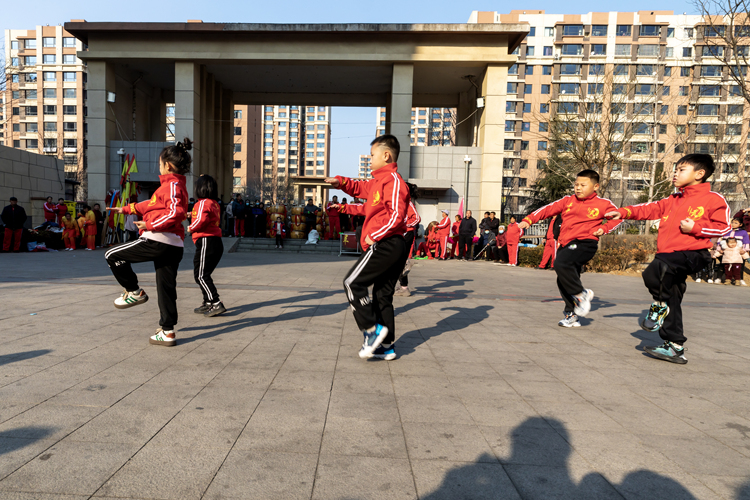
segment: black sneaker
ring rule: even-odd
[[[211,308],[211,304],[205,302],[199,307],[194,309],[195,314],[204,314]]]
[[[222,302],[215,304],[209,304],[209,309],[203,315],[207,317],[211,317],[219,315],[227,311]]]
[[[654,357],[674,363],[681,364],[686,364],[687,360],[685,356],[686,349],[684,347],[672,342],[666,341],[661,346],[646,346],[643,350]]]

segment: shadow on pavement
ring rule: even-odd
[[[45,355],[52,352],[52,350],[46,349],[28,351],[10,354],[0,355],[0,366],[14,362],[26,360]]]
[[[398,352],[399,356],[403,356],[408,355],[414,352],[416,347],[448,331],[457,331],[480,323],[489,318],[489,312],[495,306],[483,305],[475,307],[445,307],[440,310],[443,311],[452,310],[456,312],[450,316],[439,321],[432,327],[420,328],[402,335],[398,340]]]
[[[55,431],[53,428],[46,427],[28,426],[4,431],[0,431],[0,456],[10,453],[25,447],[39,440],[44,439]],[[27,435],[34,436],[29,438],[16,436],[26,436]]]
[[[569,435],[561,421],[534,417],[526,420],[511,432],[511,457],[498,457],[502,465],[498,464],[496,457],[486,453],[482,455],[472,464],[452,469],[446,473],[438,489],[419,498],[423,500],[453,500],[483,498],[496,498],[551,499],[621,499],[626,498],[684,500],[696,500],[695,496],[677,481],[653,471],[641,469],[631,472],[618,484],[611,482],[600,473],[592,472],[583,477],[579,482],[575,481],[568,467],[568,460],[572,451]],[[736,500],[750,499],[750,481],[737,490]],[[539,435],[549,432],[550,425],[561,438],[550,443]]]

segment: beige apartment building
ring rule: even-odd
[[[372,155],[359,155],[358,179],[372,179],[372,172],[371,168],[372,162]]]
[[[32,30],[5,30],[5,68],[6,88],[0,104],[0,144],[36,153],[54,156],[63,159],[65,164],[66,179],[84,181],[82,174],[85,168],[86,131],[84,119],[86,114],[86,66],[76,55],[77,51],[85,50],[85,46],[60,26],[37,26]]]
[[[608,168],[608,196],[617,203],[635,203],[652,185],[652,172],[668,172],[682,155],[695,152],[712,154],[718,165],[713,187],[738,205],[746,197],[743,189],[746,169],[748,107],[719,57],[724,57],[726,48],[718,48],[716,35],[703,24],[700,16],[676,15],[671,11],[610,12],[580,14],[548,14],[539,10],[515,10],[508,14],[493,12],[474,12],[468,22],[489,23],[530,23],[530,33],[517,50],[518,61],[508,72],[503,171],[504,194],[511,213],[523,213],[529,201],[535,181],[550,158],[553,139],[580,147],[613,147],[617,152]]]
[[[411,129],[410,134],[411,146],[452,146],[456,144],[456,120],[457,114],[456,109],[447,108],[413,107],[411,113]],[[376,137],[385,134],[386,122],[386,108],[380,106],[377,110],[376,127]]]
[[[252,105],[234,105],[234,139],[233,172],[233,185],[234,191],[248,195],[254,194],[259,197],[259,192],[253,193],[247,188],[254,186],[259,191],[261,175],[262,133],[262,106]]]

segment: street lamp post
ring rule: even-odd
[[[464,194],[464,215],[468,209],[468,204],[469,182],[469,170],[472,159],[466,154],[463,160],[465,164],[465,171]]]

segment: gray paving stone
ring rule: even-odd
[[[431,460],[412,460],[412,467],[419,497],[425,500],[493,500],[501,498],[511,500],[522,500],[501,464],[474,462],[454,462]]]
[[[413,479],[408,461],[389,458],[381,458],[350,456],[321,456],[317,471],[315,484],[312,499],[346,499],[355,498],[365,500],[409,500],[417,498]]]

